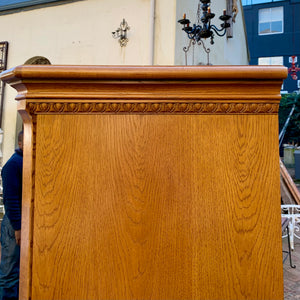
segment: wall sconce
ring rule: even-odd
[[[120,24],[120,27],[114,32],[112,32],[112,34],[113,38],[118,39],[121,47],[125,47],[126,46],[128,41],[129,41],[127,37],[127,31],[131,29],[130,28],[124,18],[123,20]]]

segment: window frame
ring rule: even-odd
[[[269,3],[273,3],[281,1],[285,1],[283,0],[261,0],[261,1],[257,3],[252,3],[255,1],[253,0],[242,0],[241,3],[242,1],[242,6],[258,5],[263,4]]]
[[[8,49],[9,43],[6,41],[0,41],[0,72],[5,71],[7,68],[8,53]],[[4,96],[5,82],[0,82],[0,126],[2,129],[3,110]]]
[[[282,65],[283,67],[284,63],[284,56],[265,56],[261,57],[258,57],[258,65],[266,65],[270,66],[275,65]],[[281,64],[279,64],[271,63],[273,58],[280,58],[282,60]],[[266,64],[261,64],[259,63],[261,58],[262,60],[263,58],[271,60],[270,61],[270,63]]]
[[[271,7],[258,9],[258,35],[261,36],[267,35],[282,34],[284,33],[284,7],[282,6],[273,6],[275,7]],[[260,24],[266,22],[260,22],[260,12],[264,10],[268,10],[270,11],[276,8],[281,8],[282,10],[282,18],[281,20],[282,24],[282,28],[281,32],[273,32],[261,33],[260,30]],[[272,25],[271,27],[272,21],[271,19],[270,21],[268,21],[270,25],[270,31],[272,27]]]

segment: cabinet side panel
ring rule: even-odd
[[[32,283],[32,299],[283,299],[280,215],[279,168],[278,159],[277,116],[221,115],[38,115],[36,138],[36,165],[34,211]]]
[[[35,158],[35,133],[35,116],[32,121],[28,116],[24,117],[24,109],[22,113],[24,130],[23,151],[23,178],[22,201],[22,225],[21,236],[20,279],[19,284],[20,286],[19,291],[20,299],[29,299],[31,294],[32,278],[32,240],[33,212],[34,190]]]

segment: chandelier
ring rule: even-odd
[[[201,45],[207,54],[208,63],[209,65],[209,55],[210,49],[205,47],[202,39],[210,38],[210,44],[213,45],[214,41],[215,34],[221,37],[226,34],[226,29],[230,27],[230,23],[228,22],[231,16],[227,14],[224,8],[223,14],[218,18],[223,22],[218,29],[215,25],[211,24],[211,20],[215,17],[215,14],[211,12],[210,0],[199,0],[197,12],[197,23],[190,26],[191,23],[189,19],[186,18],[186,14],[183,15],[183,19],[177,20],[183,27],[182,29],[187,35],[190,40],[189,46],[183,48],[184,52],[187,54],[191,46],[196,44]],[[186,58],[186,65],[187,63],[187,56]]]

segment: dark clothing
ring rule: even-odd
[[[5,213],[9,219],[14,230],[21,230],[21,211],[22,189],[22,180],[23,158],[23,153],[21,149],[16,149],[15,153],[11,157],[4,166],[1,173],[2,177],[3,187],[3,201],[5,209]]]
[[[17,300],[19,292],[19,276],[20,254],[20,246],[16,244],[15,236],[15,232],[7,216],[5,215],[2,221],[1,228],[1,253],[0,276],[0,300]]]
[[[1,173],[3,185],[3,201],[5,209],[5,214],[1,226],[1,253],[0,276],[0,300],[9,300],[18,299],[19,281],[20,247],[16,242],[15,231],[22,229],[21,228],[21,212],[22,190],[22,180],[23,158],[23,151],[18,148],[4,166]]]

